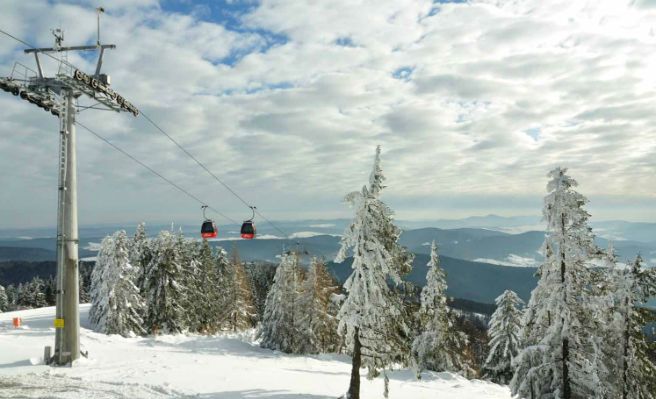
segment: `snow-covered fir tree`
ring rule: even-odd
[[[16,287],[14,298],[16,307],[14,309],[23,309],[32,308],[29,294],[27,294],[28,287],[28,283],[22,284],[24,283],[19,283]]]
[[[337,333],[337,320],[331,302],[333,295],[337,293],[339,289],[336,283],[327,270],[324,263],[316,258],[312,258],[301,292],[300,304],[301,312],[300,324],[303,331],[302,335],[307,337],[303,353],[324,353],[335,352],[339,344],[339,337]]]
[[[145,305],[135,284],[137,271],[129,262],[128,245],[128,238],[123,230],[105,238],[102,242],[92,276],[92,289],[91,294],[92,304],[89,317],[96,330],[108,334],[117,334],[128,336],[145,333],[142,316]]]
[[[6,287],[6,292],[8,303],[7,311],[8,310],[16,310],[17,306],[18,292],[18,287],[12,284],[11,284]]]
[[[262,320],[265,308],[266,298],[272,284],[277,268],[267,263],[261,262],[247,264],[246,270],[252,286],[254,297],[254,305],[258,316],[258,320]]]
[[[507,384],[511,380],[513,373],[512,364],[512,360],[518,353],[521,345],[520,336],[522,313],[521,308],[524,302],[511,290],[507,290],[495,300],[497,307],[490,320],[488,334],[490,338],[489,345],[490,350],[483,368],[485,376],[498,383]]]
[[[182,255],[177,252],[177,236],[169,231],[162,231],[152,243],[152,258],[145,271],[144,291],[148,309],[145,318],[147,330],[153,333],[177,333],[183,331],[187,321],[184,308],[186,299],[185,288],[183,284],[184,272]]]
[[[221,327],[222,296],[221,295],[224,288],[221,284],[221,276],[219,270],[219,259],[215,257],[207,240],[203,240],[198,246],[197,254],[198,270],[198,281],[203,283],[198,290],[196,297],[198,302],[196,306],[197,318],[197,331],[202,333],[213,334],[219,331]]]
[[[648,342],[644,330],[647,323],[656,321],[654,312],[643,306],[651,296],[656,296],[656,269],[645,269],[642,264],[642,260],[639,255],[632,264],[623,274],[623,283],[620,287],[620,302],[619,306],[623,321],[623,327],[621,345],[621,388],[622,399],[656,399],[656,366],[649,356],[649,346],[654,344]]]
[[[257,315],[254,303],[253,294],[249,277],[240,258],[237,246],[233,247],[230,261],[224,277],[224,285],[227,296],[222,310],[224,315],[225,328],[234,331],[242,331],[254,327]]]
[[[472,375],[473,371],[466,359],[465,352],[467,344],[467,336],[454,328],[454,317],[448,309],[446,292],[447,288],[445,271],[440,267],[437,245],[432,241],[430,260],[428,264],[427,281],[421,293],[421,306],[419,312],[421,331],[414,341],[412,347],[418,371],[425,369],[436,371],[447,371],[458,372],[466,376]]]
[[[621,398],[622,387],[621,376],[622,354],[621,350],[623,338],[624,322],[619,305],[622,301],[621,294],[624,277],[623,269],[617,266],[617,258],[611,242],[609,247],[597,265],[589,270],[591,280],[588,286],[590,295],[587,296],[588,303],[586,309],[590,316],[592,332],[590,338],[592,345],[592,365],[598,376],[599,382],[596,386],[595,396],[606,398]]]
[[[37,308],[44,307],[49,305],[46,299],[45,290],[46,286],[44,280],[37,276],[35,276],[32,280],[24,284],[19,284],[17,291],[16,305],[23,308]]]
[[[143,292],[145,275],[145,270],[152,258],[152,253],[150,249],[150,240],[148,239],[146,234],[145,223],[141,222],[137,227],[134,235],[130,243],[130,264],[137,268],[137,279],[136,284]]]
[[[289,353],[299,353],[302,349],[300,343],[304,340],[299,335],[299,293],[301,286],[301,279],[298,254],[293,252],[282,254],[282,258],[275,275],[273,284],[267,296],[263,318],[258,335],[261,340],[262,347]]]
[[[384,178],[380,164],[380,146],[378,146],[368,186],[364,186],[361,191],[348,194],[345,199],[355,208],[355,218],[343,235],[340,249],[335,262],[343,262],[351,250],[353,254],[352,273],[343,286],[348,294],[338,314],[339,323],[338,331],[344,337],[346,348],[352,353],[353,363],[350,386],[347,396],[351,399],[359,399],[359,367],[369,367],[369,376],[377,375],[377,369],[384,368],[394,362],[406,362],[409,356],[409,330],[403,317],[403,306],[398,294],[388,286],[388,282],[400,284],[402,275],[410,271],[412,266],[412,255],[397,242],[401,232],[393,223],[393,211],[378,198],[382,190]]]
[[[180,304],[183,309],[183,318],[180,325],[183,330],[196,331],[200,330],[200,325],[199,314],[204,291],[212,288],[206,284],[209,282],[201,280],[200,272],[199,251],[200,251],[199,242],[192,240],[187,240],[180,229],[175,236],[175,251],[181,271],[181,276],[178,281],[184,294]]]
[[[89,285],[86,285],[84,280],[81,275],[78,282],[79,302],[82,303],[91,303],[91,298],[90,293],[88,290]],[[50,303],[54,303],[56,301],[55,297],[55,293],[56,289],[51,288],[56,286],[47,281],[45,290],[46,302]]]
[[[588,200],[574,189],[577,185],[576,181],[566,174],[566,169],[556,168],[548,174],[549,180],[543,214],[547,224],[547,234],[544,246],[545,260],[538,272],[540,279],[531,296],[523,323],[522,349],[514,361],[515,373],[510,385],[514,395],[529,398],[588,398],[598,396],[599,376],[594,367],[594,332],[588,310],[590,274],[586,264],[599,252],[594,243],[592,233],[588,223],[589,214],[583,209]]]
[[[0,312],[4,312],[8,310],[9,308],[9,300],[5,289],[1,284],[0,286]]]

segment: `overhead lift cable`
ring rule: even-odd
[[[217,176],[202,163],[148,116],[141,110],[141,115],[154,127],[163,134],[182,151],[241,202],[250,209],[253,207],[241,196],[226,183]],[[78,123],[82,127],[103,141],[141,165],[193,199],[204,205],[202,201],[179,186],[158,173],[143,163],[104,138],[83,125]],[[268,224],[285,237],[290,237],[290,235],[275,224],[257,209],[255,209],[255,213],[268,223]],[[1,29],[0,32],[5,35],[28,47],[35,47],[29,43]],[[67,65],[75,69],[79,69],[75,65],[65,60],[59,58],[47,53],[44,54],[59,62]],[[213,208],[209,208],[226,219],[238,224],[239,223],[219,212]]]
[[[141,109],[140,115],[144,117],[149,123],[165,136],[184,153],[211,176],[215,180],[219,183],[247,207],[254,210],[254,212],[285,237],[289,237],[290,235],[284,231],[267,218],[256,208],[251,205],[241,196],[226,183],[210,170],[199,160],[163,129],[146,114]]]
[[[73,70],[78,69],[75,65],[64,59],[55,56],[47,52],[42,52],[42,54],[60,63],[68,66],[72,68]],[[5,35],[30,48],[36,48],[36,46],[9,33],[4,30],[0,29],[0,33]]]
[[[211,210],[227,220],[235,224],[240,224],[238,222],[210,206],[206,205],[206,203],[174,182],[164,176],[146,164],[127,152],[88,127],[78,121],[75,123],[99,139],[135,162],[166,182],[167,183],[194,200],[203,206],[207,206]]]

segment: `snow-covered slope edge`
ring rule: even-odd
[[[4,398],[20,397],[37,398],[45,396],[55,398],[155,398],[183,397],[208,398],[244,398],[307,399],[336,398],[346,390],[349,380],[350,358],[338,355],[301,356],[287,355],[260,348],[252,342],[252,334],[226,335],[212,337],[179,335],[128,339],[117,336],[107,336],[82,328],[81,339],[84,349],[89,351],[89,358],[82,360],[72,368],[54,368],[42,365],[43,346],[54,344],[54,331],[51,327],[55,312],[53,307],[0,314],[0,395]],[[470,381],[451,373],[424,373],[421,380],[416,380],[410,370],[400,370],[390,373],[391,398],[510,398],[509,388],[483,381]],[[362,398],[381,398],[383,385],[380,379],[369,381],[363,378]],[[12,317],[21,317],[25,327],[13,330],[11,322]],[[81,319],[85,328],[89,305],[81,305]]]

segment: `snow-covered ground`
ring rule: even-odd
[[[54,307],[0,314],[0,397],[5,398],[203,398],[250,398],[301,399],[336,398],[346,391],[350,374],[349,357],[333,355],[307,356],[288,355],[263,349],[252,343],[252,334],[226,335],[215,337],[177,335],[142,338],[125,338],[100,334],[90,331],[86,322],[89,305],[81,305],[82,328],[81,339],[83,350],[89,352],[89,358],[80,360],[72,367],[50,367],[42,364],[43,347],[54,343]],[[482,381],[469,381],[459,376],[447,373],[424,373],[421,380],[417,381],[408,369],[391,372],[390,378],[391,398],[495,398],[510,398],[509,388]],[[370,381],[366,380],[363,369],[362,398],[382,398],[383,383],[380,378]],[[22,317],[24,326],[18,330],[11,326],[12,317]]]

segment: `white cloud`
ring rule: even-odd
[[[607,208],[618,212],[617,200],[628,211],[642,205],[635,218],[655,219],[656,154],[656,117],[652,111],[656,82],[652,71],[656,65],[655,10],[629,1],[482,1],[434,6],[431,1],[335,2],[313,3],[284,0],[263,2],[243,18],[240,32],[210,21],[198,11],[188,15],[170,12],[153,1],[112,5],[103,19],[102,38],[119,46],[106,54],[104,69],[112,75],[115,89],[150,115],[218,175],[272,218],[328,217],[349,215],[340,199],[366,182],[375,144],[383,144],[383,164],[389,187],[385,194],[402,219],[407,215],[442,216],[468,202],[490,214],[489,199],[522,214],[508,198],[538,198],[543,195],[546,171],[557,164],[567,164],[594,206],[596,197],[612,198]],[[24,224],[27,213],[35,226],[54,223],[56,192],[56,121],[28,104],[0,93],[0,167],[4,172],[0,219],[9,225]],[[80,130],[80,219],[85,223],[150,219],[189,220],[198,216],[197,205]],[[84,111],[79,119],[237,221],[249,212],[143,120],[111,113]],[[41,45],[49,45],[51,21],[62,21],[69,45],[95,41],[95,22],[92,5],[58,4],[42,1],[0,3],[0,26]],[[11,40],[0,38],[0,70],[10,72],[13,60],[32,63]],[[91,71],[94,60],[71,55],[71,61]],[[435,205],[444,198],[453,198],[453,208],[442,209]],[[401,67],[413,71],[400,80],[393,76]],[[288,38],[271,46],[272,35]],[[537,138],[526,133],[530,129],[540,129]],[[233,57],[234,66],[220,63]]]

